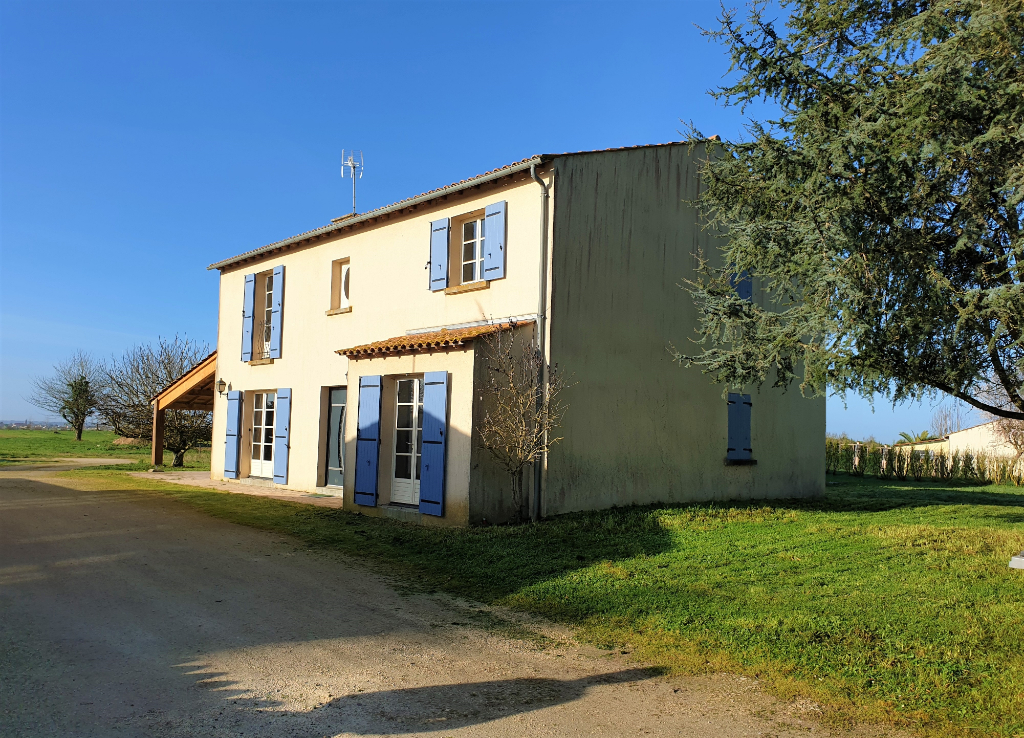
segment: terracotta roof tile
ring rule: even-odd
[[[335,352],[353,359],[377,357],[398,354],[423,352],[435,350],[461,347],[478,337],[521,326],[531,324],[533,320],[514,323],[507,322],[448,330],[442,330],[395,337],[367,344],[339,350]]]

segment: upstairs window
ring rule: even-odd
[[[348,257],[332,262],[331,301],[327,315],[346,313],[351,311],[350,290],[350,261]]]
[[[429,289],[434,292],[444,291],[448,294],[486,289],[491,281],[504,278],[506,265],[506,201],[491,203],[483,209],[452,219],[446,218],[430,222],[430,256],[427,266],[429,270]]]
[[[260,310],[258,314],[258,326],[256,340],[254,346],[254,358],[258,359],[265,358],[270,358],[271,340],[273,321],[274,277],[272,271],[258,275],[257,299]]]
[[[270,271],[246,275],[243,302],[242,349],[242,360],[247,362],[256,361],[267,361],[281,357],[281,342],[283,315],[284,277],[284,266],[279,266]]]
[[[481,217],[465,221],[462,225],[461,272],[461,285],[479,281],[484,279],[484,248],[486,225],[485,218]]]

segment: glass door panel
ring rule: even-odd
[[[266,478],[273,478],[273,453],[276,392],[254,393],[253,425],[251,434],[252,444],[250,470],[250,476]]]
[[[404,504],[418,504],[419,500],[420,457],[422,449],[423,380],[419,378],[397,380],[396,385],[396,420],[391,501]]]
[[[327,463],[326,486],[343,487],[344,481],[344,431],[346,411],[347,387],[335,387],[330,389],[327,437]]]

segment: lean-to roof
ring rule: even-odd
[[[399,354],[415,353],[464,347],[468,343],[477,338],[500,331],[531,324],[532,320],[514,323],[506,322],[455,329],[444,329],[436,331],[400,336],[340,350],[335,352],[351,359],[374,358]]]

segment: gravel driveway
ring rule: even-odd
[[[866,728],[836,734],[814,722],[814,704],[784,704],[762,694],[754,681],[726,675],[687,679],[665,679],[603,652],[573,645],[539,648],[534,641],[504,637],[492,613],[481,607],[413,593],[338,556],[304,550],[295,541],[207,517],[180,504],[151,495],[79,489],[85,482],[58,479],[46,471],[5,471],[0,480],[0,736],[18,736],[419,736],[772,736],[885,735]]]

